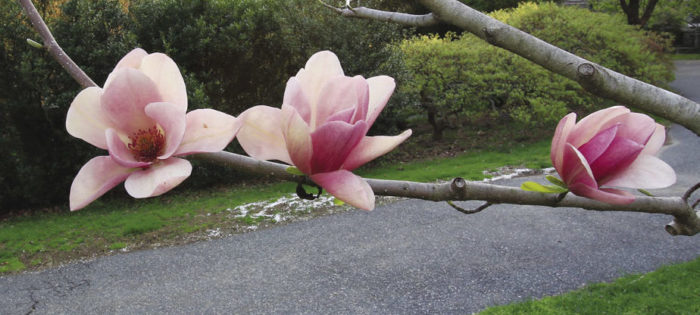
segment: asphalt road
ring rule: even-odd
[[[562,293],[592,282],[608,281],[625,274],[651,271],[665,264],[691,260],[700,255],[700,237],[671,237],[662,227],[671,220],[670,216],[635,213],[607,213],[566,208],[496,205],[476,215],[462,215],[443,203],[407,200],[380,207],[371,212],[353,211],[226,238],[176,247],[127,253],[68,265],[46,271],[0,277],[0,314],[91,313],[332,313],[386,314],[401,313],[471,313],[492,305]],[[672,143],[660,154],[678,173],[680,183],[658,194],[678,194],[699,180],[700,137],[674,125],[671,130]],[[700,61],[681,68],[674,86],[690,93],[699,93]],[[499,182],[516,185],[530,177]]]

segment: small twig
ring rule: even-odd
[[[422,27],[430,26],[438,24],[438,21],[432,13],[421,15],[417,15],[395,12],[371,9],[366,7],[352,7],[350,6],[336,7],[326,3],[322,0],[317,0],[323,5],[341,16],[355,18],[374,20],[394,23],[407,26]]]
[[[318,192],[316,196],[305,191],[301,182],[299,182],[296,188],[296,192],[297,196],[301,198],[301,199],[312,200],[319,198],[323,191],[322,187],[314,183],[312,186],[316,187],[318,190]]]
[[[700,203],[700,199],[698,199],[691,207],[691,209],[695,209]]]
[[[480,212],[485,209],[494,204],[490,202],[486,202],[477,208],[468,210],[458,206],[451,201],[447,200],[446,203],[456,210],[462,213],[467,214],[472,214]]]
[[[691,196],[696,190],[700,189],[700,182],[699,182],[686,191],[684,195],[683,194],[682,199],[688,202],[688,200]]]

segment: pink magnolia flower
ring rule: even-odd
[[[374,194],[371,188],[361,177],[354,175],[351,171],[369,161],[390,151],[412,134],[410,129],[397,136],[365,136],[395,89],[394,79],[385,75],[366,79],[361,76],[349,77],[345,76],[337,56],[328,50],[314,54],[307,62],[306,66],[287,82],[281,109],[261,105],[250,108],[240,115],[242,126],[237,137],[244,150],[251,156],[258,159],[277,160],[292,164],[335,197],[353,206],[367,210],[374,209]]]
[[[655,123],[653,119],[644,114],[634,113],[622,106],[616,106],[595,112],[576,123],[576,113],[571,113],[564,117],[559,123],[552,141],[551,152],[552,163],[570,191],[577,195],[613,204],[627,204],[634,201],[634,197],[631,193],[610,187],[645,188],[662,188],[672,185],[676,180],[676,174],[669,165],[654,156],[662,146],[665,140],[665,131],[662,125]]]
[[[187,95],[184,81],[176,64],[166,55],[159,53],[148,54],[138,47],[123,57],[108,77],[103,88],[89,87],[80,92],[73,101],[67,113],[66,126],[68,133],[108,152],[110,156],[99,156],[90,160],[81,168],[72,184],[70,194],[70,210],[81,209],[124,180],[126,191],[135,198],[151,197],[163,194],[179,184],[190,175],[192,167],[189,161],[175,157],[195,153],[220,151],[232,140],[239,126],[235,117],[210,109],[195,110],[187,113]]]

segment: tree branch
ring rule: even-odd
[[[622,104],[658,115],[684,126],[700,136],[700,104],[671,92],[629,77],[570,53],[475,10],[456,0],[421,0],[422,4],[433,11],[432,19],[457,26],[485,40],[493,45],[503,48],[521,56],[551,71],[576,81],[586,90],[596,95],[617,101]],[[353,17],[373,18],[357,15]],[[384,16],[390,14],[386,11]]]
[[[480,200],[492,204],[504,203],[526,205],[536,205],[552,207],[567,207],[598,211],[621,211],[666,214],[674,216],[674,221],[667,226],[666,230],[673,235],[694,235],[700,232],[700,218],[682,197],[653,197],[637,196],[634,202],[628,205],[613,205],[569,194],[563,197],[559,195],[525,191],[515,187],[503,186],[477,182],[468,182],[461,178],[456,178],[449,182],[443,183],[424,183],[404,181],[373,179],[366,179],[376,195],[393,196],[436,201],[457,201]],[[257,160],[249,157],[227,152],[203,153],[193,156],[197,159],[214,162],[227,167],[296,182],[311,183],[307,176],[294,175],[286,171],[287,165],[266,161]]]
[[[340,15],[345,17],[367,19],[394,23],[407,26],[422,27],[432,26],[438,24],[438,21],[432,13],[421,15],[416,15],[394,12],[377,10],[364,7],[350,8],[351,7],[340,8],[332,6],[321,0],[319,0],[323,5]]]
[[[640,27],[644,27],[649,20],[654,9],[658,1],[659,0],[650,0],[647,4],[647,5],[641,18],[640,17],[639,25]]]
[[[55,39],[42,18],[36,9],[31,0],[20,0],[20,3],[24,9],[26,14],[29,18],[34,28],[39,34],[42,39],[44,46],[54,59],[84,88],[96,85],[89,76],[87,76],[81,68],[64,52]]]

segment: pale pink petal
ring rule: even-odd
[[[288,80],[285,90],[283,99],[283,103],[296,109],[296,110],[303,120],[309,125],[311,121],[312,109],[310,100],[302,88],[299,81],[296,77],[293,77]]]
[[[133,68],[137,69],[140,67],[142,59],[148,55],[146,51],[140,48],[136,48],[131,51],[120,60],[115,67],[106,80],[103,86],[105,88],[110,84],[114,77],[115,70],[123,68]]]
[[[132,151],[128,147],[126,142],[124,142],[129,140],[122,139],[116,130],[109,128],[105,133],[107,141],[108,150],[113,162],[117,163],[124,167],[132,168],[143,167],[147,166],[151,164],[150,162],[145,162],[136,160]]]
[[[144,198],[158,196],[172,189],[190,176],[192,167],[189,161],[178,158],[173,157],[159,162],[144,170],[139,170],[131,174],[125,181],[125,187],[128,194],[135,198]]]
[[[328,117],[326,121],[341,121],[349,123],[353,123],[353,115],[357,112],[356,108],[347,108],[347,109],[337,112],[329,117]]]
[[[87,162],[80,170],[72,183],[69,198],[71,211],[79,210],[98,198],[115,186],[124,181],[134,169],[124,167],[116,163],[109,156],[98,156]]]
[[[633,195],[628,192],[620,190],[607,188],[600,189],[582,184],[576,184],[569,187],[570,191],[579,196],[585,197],[607,203],[623,205],[632,203],[635,199]]]
[[[114,126],[107,114],[100,105],[100,97],[102,93],[102,89],[95,87],[89,87],[80,92],[73,101],[67,113],[66,122],[66,128],[69,134],[74,137],[82,139],[95,146],[102,149],[107,149],[105,134],[105,130]]]
[[[294,165],[302,172],[306,174],[311,174],[311,160],[313,153],[313,149],[310,128],[293,107],[283,104],[281,111],[284,123],[283,126],[287,126],[285,130],[283,130],[283,134],[289,156]]]
[[[638,113],[630,113],[621,117],[625,117],[620,122],[620,127],[618,131],[617,137],[627,138],[638,143],[642,144],[646,144],[656,129],[656,125],[657,125],[653,119],[646,115]]]
[[[346,170],[339,170],[331,172],[314,174],[310,176],[313,181],[326,190],[332,195],[341,200],[355,207],[366,210],[370,210],[374,209],[375,203],[375,197],[372,189],[366,181],[360,177]]]
[[[585,117],[580,121],[576,125],[567,138],[567,142],[572,144],[574,147],[578,147],[587,142],[592,138],[600,131],[609,127],[620,120],[622,115],[628,114],[630,111],[625,107],[619,106],[612,107],[597,111]]]
[[[356,113],[353,118],[357,115],[362,121],[366,117],[368,102],[369,88],[365,79],[359,76],[353,77],[336,77],[328,81],[323,87],[318,99],[315,120],[312,112],[311,128],[314,130],[327,121],[328,117],[340,111],[350,108],[356,108]]]
[[[328,81],[335,77],[344,76],[344,72],[336,55],[329,51],[322,51],[314,54],[310,58],[303,69],[300,69],[296,76],[301,88],[309,101],[311,117],[315,117],[314,115],[322,88]],[[310,125],[313,125],[314,119],[309,119]],[[300,111],[300,114],[304,115],[305,111]]]
[[[560,174],[563,170],[563,161],[564,151],[567,144],[567,139],[570,133],[573,129],[575,125],[576,117],[576,113],[570,113],[560,120],[558,124],[554,135],[552,141],[550,153],[550,157],[554,167]]]
[[[393,150],[397,146],[408,138],[413,132],[409,129],[397,136],[375,136],[373,137],[365,136],[349,155],[342,167],[343,169],[352,170],[368,162]]]
[[[367,125],[364,121],[360,121],[353,125],[343,122],[337,121],[333,121],[324,124],[314,131],[311,136],[313,147],[313,155],[311,161],[312,174],[328,172],[339,169],[343,164],[352,150],[356,147],[365,135],[367,131]]]
[[[187,96],[185,83],[177,65],[171,58],[164,54],[160,53],[153,53],[143,58],[141,65],[140,70],[155,83],[156,87],[164,102],[169,102],[175,104],[183,111],[187,111]]]
[[[591,164],[595,162],[609,147],[615,138],[620,124],[617,124],[600,132],[594,137],[586,143],[579,147],[578,149],[583,155],[588,163]]]
[[[664,144],[666,137],[666,131],[664,126],[657,123],[654,132],[647,142],[644,149],[642,150],[641,154],[655,155],[661,148]]]
[[[140,129],[146,129],[152,127],[154,124],[153,120],[145,115],[144,109],[149,103],[160,102],[162,98],[156,90],[154,83],[140,71],[129,68],[123,68],[118,70],[116,75],[110,86],[104,90],[100,100],[102,108],[105,111],[119,131],[126,133],[136,132]]]
[[[594,176],[599,184],[600,185],[612,178],[619,172],[627,168],[637,157],[643,148],[643,146],[636,142],[625,138],[615,138],[604,153],[594,162],[588,161]]]
[[[617,174],[603,185],[609,186],[635,188],[651,189],[668,187],[676,182],[676,175],[673,169],[668,164],[654,156],[644,154],[640,154],[636,160],[623,171]]]
[[[247,154],[254,158],[262,160],[279,160],[291,164],[291,159],[287,151],[287,146],[284,138],[283,131],[286,125],[286,121],[282,118],[282,113],[280,109],[262,105],[258,105],[248,109],[239,115],[240,127],[236,136],[241,146]]]
[[[187,113],[186,118],[187,125],[184,137],[175,155],[183,155],[206,152],[217,152],[222,150],[231,142],[241,126],[241,120],[222,112],[211,109],[199,109]],[[286,155],[286,148],[284,148]]]
[[[390,98],[396,86],[394,79],[387,76],[379,76],[366,79],[369,86],[369,101],[368,112],[366,120],[369,126],[372,126]]]
[[[562,166],[562,172],[559,172],[560,176],[565,183],[569,186],[576,183],[598,187],[594,177],[590,166],[583,155],[575,148],[571,144],[567,144],[565,148]]]
[[[166,102],[159,102],[147,105],[145,109],[146,115],[153,119],[163,130],[165,138],[165,147],[162,153],[158,158],[161,159],[166,159],[173,155],[180,145],[185,133],[186,123],[185,114],[185,110],[175,104]]]

